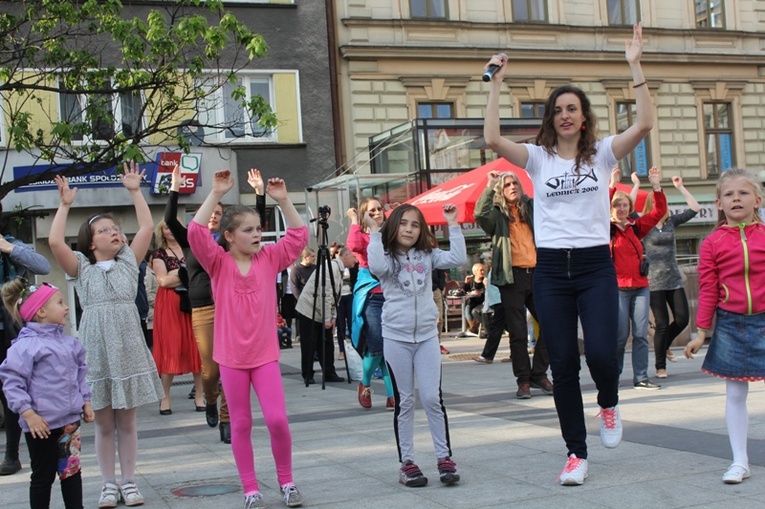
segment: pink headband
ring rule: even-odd
[[[22,319],[27,322],[33,319],[36,314],[59,289],[47,283],[44,283],[38,287],[30,286],[26,291],[32,291],[31,296],[26,299],[19,308],[19,312]]]

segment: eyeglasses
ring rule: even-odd
[[[122,231],[120,227],[115,225],[115,226],[108,227],[110,226],[105,226],[96,230],[95,234],[109,234],[113,232],[118,234]]]

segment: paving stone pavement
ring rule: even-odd
[[[356,383],[329,383],[324,391],[317,372],[317,385],[305,387],[300,376],[299,347],[282,351],[282,371],[293,440],[294,477],[308,508],[474,508],[478,507],[529,508],[699,508],[762,509],[765,496],[765,384],[751,384],[749,398],[749,449],[752,477],[740,485],[724,485],[720,477],[732,460],[724,420],[725,384],[700,372],[704,351],[694,360],[682,359],[680,349],[674,349],[679,361],[668,365],[669,378],[662,381],[661,391],[638,391],[631,388],[631,371],[623,373],[620,405],[624,424],[624,440],[616,450],[601,447],[594,387],[583,359],[582,379],[589,437],[589,477],[582,487],[562,487],[555,481],[566,460],[552,398],[534,389],[530,400],[514,399],[516,387],[510,363],[478,364],[465,355],[480,352],[484,340],[448,337],[443,341],[452,354],[443,358],[443,393],[448,415],[453,455],[463,479],[457,486],[441,487],[424,411],[416,409],[415,443],[417,462],[431,481],[425,488],[407,488],[398,483],[398,466],[391,412],[385,410],[384,386],[380,380],[373,381],[373,409],[364,411],[356,401]],[[218,430],[206,427],[203,413],[195,413],[192,401],[185,399],[191,385],[181,383],[172,387],[172,416],[159,416],[157,404],[139,408],[139,455],[136,481],[146,499],[147,508],[242,508],[243,497],[230,447],[219,441]],[[253,396],[254,429],[252,433],[259,481],[268,507],[283,507],[267,435],[257,403]],[[0,507],[6,509],[28,508],[29,459],[22,442],[22,463],[25,468],[20,473],[0,478]],[[101,483],[94,451],[93,424],[83,426],[83,487],[85,508],[96,507]],[[177,491],[198,486],[213,491],[217,486],[229,487],[230,493],[195,497],[179,496]],[[64,507],[58,489],[54,485],[51,508]],[[507,355],[507,343],[504,339],[496,360]],[[176,378],[190,383],[190,376]]]

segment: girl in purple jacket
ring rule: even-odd
[[[21,417],[19,424],[24,432],[30,455],[32,471],[30,490],[30,504],[33,509],[49,508],[52,483],[57,472],[61,482],[61,489],[66,509],[82,509],[82,486],[79,461],[80,443],[80,415],[87,422],[93,422],[94,416],[90,401],[91,392],[86,382],[85,350],[80,341],[63,333],[69,307],[64,303],[62,293],[55,287],[46,283],[39,286],[29,285],[25,280],[16,278],[2,287],[2,300],[14,320],[20,325],[26,322],[8,352],[7,358],[0,366],[0,379],[10,408]]]

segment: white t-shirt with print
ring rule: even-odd
[[[564,160],[556,154],[551,155],[542,147],[525,143],[529,156],[526,170],[534,184],[534,229],[536,246],[540,248],[565,249],[574,248],[584,248],[608,244],[610,240],[610,208],[608,187],[611,170],[617,163],[611,147],[614,135],[597,142],[592,165],[581,165],[578,176],[574,171],[575,160]]]

